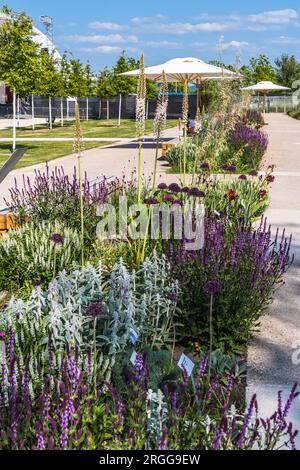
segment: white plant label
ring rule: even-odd
[[[184,354],[182,354],[179,360],[178,365],[178,366],[181,370],[185,370],[189,378],[191,376],[195,365],[191,360],[189,357]]]
[[[131,328],[130,329],[130,340],[133,345],[135,345],[137,341],[138,338],[138,334],[135,329]]]
[[[130,361],[131,362],[134,367],[136,362],[137,356],[137,352],[135,351],[134,350],[131,356]]]

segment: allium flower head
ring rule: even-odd
[[[57,245],[63,245],[64,243],[64,239],[62,235],[58,233],[56,233],[52,234],[49,238],[49,240],[56,244]]]
[[[93,318],[100,317],[106,315],[107,311],[106,305],[102,303],[93,302],[85,311],[86,316],[93,317]]]
[[[174,201],[174,197],[172,195],[168,194],[166,194],[164,198],[165,202],[172,202]]]
[[[197,188],[195,187],[193,188],[191,188],[188,193],[190,196],[199,197],[204,197],[205,195],[205,193]]]
[[[156,198],[152,196],[153,197],[151,197],[146,200],[146,204],[149,205],[155,205],[159,203],[157,199]]]
[[[173,203],[173,204],[182,206],[183,204],[183,202],[179,199],[175,199]]]
[[[165,296],[167,300],[169,300],[174,303],[177,303],[178,299],[178,297],[176,293],[174,292],[167,292]]]
[[[239,177],[240,180],[247,180],[247,176],[245,174],[241,174]]]
[[[189,193],[190,188],[188,187],[183,187],[181,190],[182,193]]]
[[[276,177],[272,175],[268,175],[266,178],[266,180],[269,184],[270,183],[274,182],[275,178]]]
[[[209,168],[209,163],[205,162],[203,162],[200,166],[201,169],[204,170],[208,170]]]
[[[169,190],[175,193],[179,193],[181,190],[180,186],[176,183],[171,183],[168,187]]]
[[[166,190],[168,188],[167,184],[162,182],[163,183],[161,183],[156,187],[160,190]]]
[[[249,172],[249,175],[252,176],[257,176],[258,174],[259,173],[255,170],[253,170]]]
[[[221,286],[219,281],[217,280],[210,280],[204,285],[203,289],[204,293],[212,295],[214,295],[220,292]]]

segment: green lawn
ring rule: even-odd
[[[73,142],[24,142],[19,143],[19,146],[25,146],[29,149],[15,168],[21,168],[40,163],[71,154],[73,153]],[[82,132],[84,137],[97,137],[116,138],[120,137],[129,138],[135,136],[135,120],[122,120],[119,128],[117,120],[90,120],[88,121],[82,121]],[[44,137],[74,137],[75,129],[74,121],[65,122],[65,127],[61,127],[59,123],[55,125],[53,129],[49,130],[45,125],[37,125],[35,132],[29,127],[24,127],[17,130],[17,137],[27,138]],[[11,143],[0,142],[0,169],[10,155],[11,149]],[[89,149],[109,145],[110,142],[84,142],[85,149]],[[0,130],[0,137],[12,137],[12,129]],[[146,133],[151,133],[153,129],[153,121],[149,120],[146,124]],[[175,126],[178,122],[175,120],[171,120],[166,122],[168,128]]]

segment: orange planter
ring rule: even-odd
[[[168,144],[164,143],[163,145],[162,143],[162,157],[164,158],[166,157],[166,153],[167,149],[174,147],[174,144]]]
[[[0,214],[0,236],[5,232],[15,227],[16,226],[15,217],[11,214]]]

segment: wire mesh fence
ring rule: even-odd
[[[135,95],[123,97],[121,96],[108,99],[94,97],[86,99],[78,99],[80,110],[81,119],[135,119]],[[18,107],[18,118],[32,118],[34,112],[35,118],[42,118],[49,119],[50,103],[49,98],[36,96],[25,99],[20,99]],[[74,99],[56,97],[51,99],[51,115],[53,120],[70,120],[75,119],[75,112],[76,100]],[[280,95],[278,96],[266,96],[265,107],[267,112],[286,112],[299,106],[300,104],[300,97],[293,95]],[[182,94],[171,94],[169,98],[168,110],[167,119],[179,119],[182,115]],[[253,96],[249,107],[254,110],[264,110],[264,104],[263,97]],[[13,118],[13,109],[11,104],[6,105],[0,105],[0,118]],[[148,118],[153,119],[155,112],[157,99],[152,99],[147,102],[147,106],[146,113]],[[196,95],[190,93],[189,98],[189,112],[191,116],[195,116],[196,112]]]

